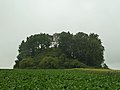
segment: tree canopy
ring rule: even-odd
[[[43,33],[32,35],[28,37],[27,38],[27,39],[22,41],[20,46],[19,47],[19,53],[15,62],[14,68],[68,68],[93,67],[100,68],[105,67],[103,68],[108,68],[106,64],[104,62],[104,48],[100,39],[99,40],[99,35],[92,33],[88,34],[81,32],[79,32],[74,35],[69,32],[62,32],[60,33],[56,33],[52,35],[47,34]]]

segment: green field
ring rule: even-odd
[[[45,69],[47,70],[41,69],[39,70],[35,69],[27,70],[29,69],[21,70],[23,69],[17,70],[17,69],[15,70],[0,70],[0,90],[120,90],[120,71],[106,70],[102,69],[98,70],[100,69]]]

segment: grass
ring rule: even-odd
[[[76,68],[74,69],[24,69],[6,70],[0,70],[0,90],[120,90],[120,71],[104,69],[80,69]]]

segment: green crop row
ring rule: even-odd
[[[73,69],[69,70],[57,69],[45,69],[47,70],[42,69],[38,70],[34,69],[29,70],[25,69],[21,70],[17,69],[15,70],[0,70],[0,90],[120,90],[120,72],[114,71],[103,71],[91,70]]]

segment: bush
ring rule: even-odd
[[[40,69],[41,68],[45,68],[43,69],[48,68],[49,69],[54,68],[58,68],[59,62],[58,64],[58,59],[56,57],[46,56],[41,60],[41,62],[39,64]]]
[[[21,68],[30,68],[34,67],[34,62],[33,58],[29,57],[27,58],[26,58],[20,61],[19,66]]]
[[[89,67],[87,65],[81,62],[76,59],[75,60],[73,59],[67,59],[64,63],[64,67],[67,68],[82,68]]]

